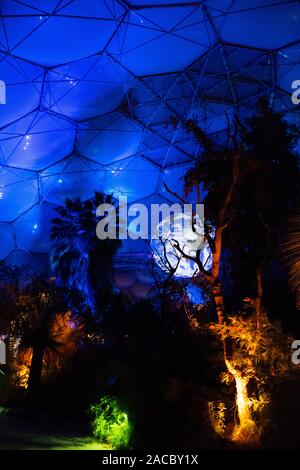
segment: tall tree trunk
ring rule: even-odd
[[[215,244],[213,253],[212,272],[212,294],[215,307],[218,319],[218,323],[221,325],[226,324],[226,315],[225,308],[224,299],[222,291],[221,284],[219,277],[220,269],[222,246],[222,228],[217,228],[215,236]],[[224,357],[225,363],[232,355],[232,343],[230,338],[225,338],[223,342],[224,353]]]
[[[28,382],[28,389],[29,393],[35,394],[39,389],[41,384],[42,370],[43,366],[44,350],[44,346],[38,344],[33,346],[32,351],[32,357]]]
[[[236,393],[235,400],[237,413],[239,422],[235,424],[234,429],[231,435],[231,440],[242,443],[246,443],[255,440],[256,425],[252,417],[251,408],[251,403],[248,394],[247,388],[249,380],[236,366],[233,354],[233,343],[231,338],[227,336],[223,340],[224,361],[227,369],[232,376],[235,382]],[[213,287],[213,296],[218,318],[218,323],[221,325],[226,324],[226,316],[223,296],[221,290],[221,283],[217,280]]]
[[[258,330],[260,328],[261,310],[262,306],[263,286],[262,271],[262,267],[259,267],[256,274],[257,278],[257,295],[255,304],[256,324]]]
[[[236,393],[235,402],[239,422],[235,424],[233,431],[231,435],[231,440],[240,443],[255,443],[258,439],[257,427],[255,422],[252,417],[251,406],[251,400],[250,400],[247,387],[248,387],[249,378],[242,373],[235,365],[233,361],[226,359],[225,363],[228,370],[232,375],[235,381]]]
[[[249,380],[236,366],[233,355],[233,343],[231,337],[225,337],[223,340],[224,361],[227,369],[234,379],[236,391],[235,401],[238,418],[238,424],[236,422],[231,436],[231,440],[241,443],[255,442],[257,427],[252,417],[251,408],[251,402],[249,397],[247,388]],[[222,245],[222,229],[217,229],[215,239],[215,248],[213,254],[212,279],[212,293],[218,319],[219,325],[225,325],[227,321],[223,294],[219,277],[221,259]],[[257,306],[260,310],[260,305],[262,293],[262,288],[261,277],[258,277],[258,297],[259,301]]]
[[[213,285],[212,290],[213,299],[218,319],[218,324],[222,325],[226,324],[226,318],[224,300],[219,279],[217,279]],[[225,363],[226,365],[226,361],[232,357],[232,342],[229,338],[225,338],[223,341],[224,357]]]

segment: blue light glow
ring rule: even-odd
[[[16,250],[27,250],[47,253],[49,249],[49,229],[54,205],[63,203],[66,197],[87,199],[92,196],[94,190],[127,196],[130,203],[147,198],[149,204],[159,198],[165,203],[177,199],[166,190],[163,183],[179,195],[183,194],[183,175],[201,150],[197,141],[187,132],[183,123],[188,118],[196,119],[204,129],[222,141],[229,121],[237,110],[242,120],[251,114],[257,97],[266,93],[275,108],[286,113],[287,118],[295,122],[299,121],[300,109],[292,105],[290,97],[292,80],[300,78],[300,6],[298,1],[278,2],[271,0],[212,0],[193,2],[186,0],[132,0],[125,2],[114,0],[79,0],[58,2],[54,0],[43,2],[43,11],[38,0],[2,0],[1,5],[0,42],[0,79],[6,83],[7,94],[5,106],[0,105],[0,226],[1,240],[0,259]],[[192,276],[195,266],[186,266],[185,272]]]

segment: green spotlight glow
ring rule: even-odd
[[[128,418],[128,415],[120,407],[116,398],[108,396],[106,396],[101,399],[99,403],[93,405],[89,408],[94,419],[92,423],[94,436],[99,439],[101,444],[110,446],[114,449],[120,449],[128,447],[132,431],[132,425]]]

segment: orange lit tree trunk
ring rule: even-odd
[[[252,417],[251,408],[251,404],[247,388],[249,380],[245,374],[240,370],[234,360],[232,339],[228,336],[223,339],[224,361],[227,369],[234,379],[236,391],[236,405],[238,421],[235,425],[231,435],[231,439],[238,442],[253,442],[255,438],[256,425]],[[221,325],[226,325],[226,317],[224,301],[219,279],[218,277],[213,279],[212,293],[218,319],[218,323]]]
[[[234,360],[232,339],[228,336],[223,339],[224,361],[227,369],[232,376],[235,382],[236,394],[236,405],[238,421],[235,425],[231,436],[231,440],[239,442],[247,442],[254,441],[255,436],[256,426],[251,414],[251,404],[247,388],[249,380],[238,367]],[[219,226],[216,228],[214,244],[214,248],[212,252],[212,273],[211,277],[212,291],[212,296],[216,310],[219,325],[225,325],[227,321],[226,317],[226,313],[221,283],[219,278],[222,249],[222,239],[223,231],[226,226],[225,221],[226,212],[231,200],[232,193],[235,185],[236,180],[234,177],[221,212],[220,211]],[[262,293],[261,273],[260,271],[259,282],[257,309],[260,308],[261,297]]]

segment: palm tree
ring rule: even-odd
[[[20,293],[17,305],[17,309],[18,313],[14,323],[15,327],[13,333],[16,338],[19,338],[17,368],[21,365],[23,358],[23,364],[29,371],[29,376],[26,380],[26,385],[30,393],[38,392],[41,382],[43,369],[46,357],[50,358],[50,362],[56,361],[60,357],[67,356],[74,348],[78,340],[82,330],[82,325],[76,320],[71,321],[71,312],[69,309],[69,303],[65,291],[59,287],[55,286],[53,282],[45,281],[42,277],[37,277]]]
[[[121,244],[120,240],[100,240],[96,235],[96,226],[99,221],[96,216],[96,209],[102,203],[113,204],[112,196],[107,196],[96,191],[94,197],[86,201],[66,199],[64,206],[56,209],[60,216],[52,221],[51,238],[53,242],[53,248],[51,254],[51,260],[54,271],[62,285],[76,288],[85,294],[88,303],[94,312],[107,305],[111,290],[113,270],[113,258]]]

